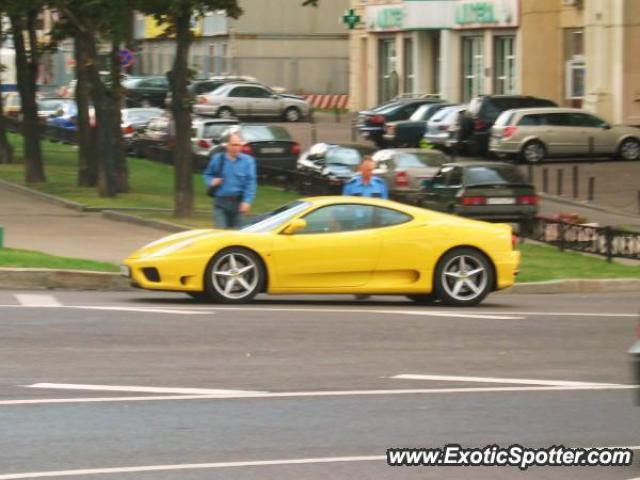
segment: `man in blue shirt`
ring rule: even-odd
[[[208,165],[204,172],[204,180],[207,187],[217,187],[214,196],[214,205],[213,214],[215,227],[221,229],[241,227],[241,216],[249,212],[256,192],[257,182],[255,159],[251,156],[240,152],[243,145],[242,139],[238,133],[231,133],[227,139],[226,152],[217,153],[212,156]]]
[[[375,161],[369,156],[365,156],[360,164],[359,169],[360,173],[344,184],[343,191],[343,195],[355,196],[374,197],[388,199],[388,190],[385,181],[373,175],[373,171],[375,167]]]

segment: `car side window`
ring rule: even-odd
[[[531,115],[526,115],[522,117],[518,123],[519,126],[540,126],[545,124],[544,122],[545,118],[544,115],[534,114],[529,114]]]
[[[566,113],[549,113],[545,114],[545,118],[548,125],[557,126],[567,127],[572,125],[570,114]]]
[[[446,172],[443,168],[442,170],[438,171],[436,175],[433,178],[432,182],[432,186],[437,187],[441,187],[445,185],[446,176]]]
[[[450,172],[447,179],[447,186],[451,187],[458,186],[462,184],[462,169],[458,167],[454,167]]]
[[[385,227],[402,224],[412,220],[411,216],[404,213],[392,209],[381,207],[374,207],[375,213],[376,226],[381,227]]]
[[[304,217],[307,225],[299,234],[336,233],[375,228],[376,222],[375,207],[369,205],[349,204],[338,204],[319,208],[313,211]]]
[[[596,128],[600,128],[605,122],[591,115],[583,113],[574,113],[570,115],[573,126]]]
[[[244,87],[236,87],[229,93],[229,97],[246,97],[246,88]]]
[[[256,98],[267,98],[271,97],[271,94],[266,90],[262,88],[256,87],[252,87],[247,89],[250,90],[250,96]]]

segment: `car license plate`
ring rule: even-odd
[[[125,265],[121,265],[120,268],[120,272],[122,276],[129,278],[130,276],[130,269],[129,267]]]
[[[261,151],[263,153],[283,153],[284,151],[284,149],[280,147],[264,147],[266,148],[262,148]]]
[[[500,197],[496,198],[488,198],[487,200],[487,204],[490,205],[512,205],[516,203],[516,202],[515,198],[509,197]]]

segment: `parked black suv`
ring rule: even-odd
[[[406,120],[410,118],[417,109],[424,104],[435,103],[441,103],[443,100],[430,96],[425,98],[398,98],[376,107],[369,110],[359,112],[358,117],[358,128],[363,138],[370,139],[378,148],[384,148],[387,144],[384,138],[385,128],[386,123],[392,121]]]
[[[491,129],[500,114],[506,110],[524,108],[549,107],[557,107],[556,103],[551,100],[529,96],[515,95],[483,95],[472,98],[461,121],[460,139],[465,150],[472,155],[487,155]]]

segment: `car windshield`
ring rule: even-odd
[[[234,85],[229,83],[224,83],[206,94],[209,95],[223,95]]]
[[[276,209],[266,214],[257,217],[251,224],[244,227],[241,230],[245,232],[262,233],[268,232],[280,227],[290,220],[295,216],[306,209],[311,206],[311,203],[300,200],[298,200]]]
[[[344,165],[355,166],[360,164],[362,158],[360,152],[354,149],[348,148],[337,147],[335,148],[330,148],[326,155],[326,164],[340,164]]]
[[[292,139],[288,132],[283,127],[275,126],[259,126],[246,126],[242,128],[240,133],[243,139],[248,142],[263,141],[280,141],[284,140],[287,141]]]
[[[378,106],[371,109],[370,111],[378,113],[385,113],[383,112],[389,109],[396,108],[399,104],[399,102],[388,102],[386,103]]]
[[[202,137],[205,138],[220,139],[225,131],[229,128],[230,124],[205,124],[202,131]]]
[[[395,156],[395,161],[398,167],[403,168],[413,168],[436,167],[443,165],[448,160],[444,156],[439,154],[415,153],[407,153],[403,152]]]
[[[505,166],[501,167],[497,166],[473,166],[465,169],[465,184],[470,185],[522,184],[526,184],[527,183],[517,169],[509,166]]]
[[[454,107],[447,107],[442,109],[437,112],[431,117],[430,121],[435,122],[440,122],[444,120],[450,113],[456,110],[456,108]]]

